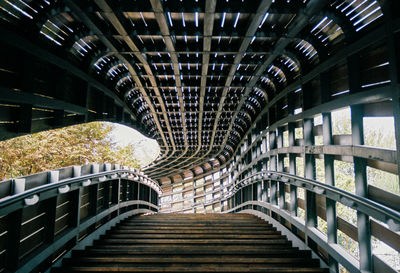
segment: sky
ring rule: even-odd
[[[120,146],[125,146],[129,144],[133,144],[135,146],[134,153],[142,167],[146,166],[156,159],[159,154],[160,149],[157,141],[146,137],[136,130],[124,125],[114,123],[114,128],[111,134],[112,139]]]

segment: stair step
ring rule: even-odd
[[[203,229],[178,230],[174,229],[148,229],[138,230],[126,228],[122,229],[119,227],[116,228],[111,231],[116,234],[173,234],[236,234],[234,235],[243,234],[265,234],[263,235],[270,234],[275,234],[277,233],[276,229],[254,230],[241,230],[239,231],[235,229],[228,230],[210,229],[209,230]]]
[[[257,268],[245,266],[238,266],[236,265],[231,267],[221,266],[212,266],[208,265],[200,266],[195,265],[187,266],[161,267],[124,267],[119,264],[111,267],[70,266],[68,269],[64,268],[58,272],[189,272],[193,273],[208,272],[264,272],[274,273],[289,272],[314,273],[325,273],[329,272],[328,269],[315,268],[307,267],[289,267],[285,266],[281,267],[261,267]]]
[[[176,253],[168,254],[164,252],[158,253],[155,251],[145,252],[116,250],[104,249],[89,249],[85,250],[73,250],[73,257],[99,257],[103,256],[110,257],[125,257],[129,255],[129,257],[154,257],[155,259],[162,258],[187,258],[185,259],[193,258],[212,257],[216,257],[209,253],[203,254],[191,254],[181,251]],[[222,259],[226,258],[233,259],[239,259],[244,258],[248,259],[255,258],[281,258],[283,254],[285,258],[290,258],[294,257],[299,258],[310,258],[312,253],[308,250],[299,250],[296,248],[288,248],[286,249],[276,249],[268,251],[263,252],[259,254],[255,253],[245,254],[240,254],[236,252],[229,254],[222,254],[218,255],[217,259]]]
[[[216,264],[298,264],[296,265],[305,264],[309,264],[318,265],[319,261],[310,258],[306,259],[302,257],[282,257],[278,258],[270,257],[252,257],[228,256],[221,256],[204,255],[192,257],[173,255],[160,255],[156,256],[152,255],[144,256],[129,256],[124,256],[112,257],[108,256],[86,257],[78,257],[74,259],[69,259],[68,263],[82,264],[93,263],[134,263],[139,264],[146,263],[157,264],[170,263],[168,264],[177,263],[190,263],[203,264],[207,263]]]
[[[157,223],[149,222],[134,222],[136,223],[129,222],[125,222],[121,225],[123,226],[136,227],[146,226],[145,227],[151,226],[162,227],[166,226],[169,227],[201,227],[222,227],[220,228],[227,227],[259,227],[266,228],[271,227],[273,226],[269,224],[259,223],[222,223],[214,222],[216,223],[211,222],[201,223],[177,223],[179,222],[173,223],[160,223],[162,222]]]
[[[103,244],[121,244],[125,245],[134,244],[136,245],[141,244],[153,244],[157,245],[164,244],[176,244],[193,245],[191,244],[200,245],[267,245],[284,244],[286,245],[290,243],[284,238],[276,239],[121,239],[105,238],[100,241],[102,245]]]
[[[170,239],[168,238],[175,239],[258,239],[256,240],[265,239],[282,239],[287,238],[276,231],[274,234],[244,234],[246,235],[240,234],[181,234],[144,234],[136,233],[138,234],[122,233],[115,233],[109,234],[101,238],[118,239]]]
[[[287,262],[283,261],[275,263],[235,263],[210,262],[198,263],[184,263],[180,262],[174,263],[165,262],[155,263],[140,263],[118,262],[97,262],[93,263],[82,260],[76,260],[75,263],[65,263],[65,266],[75,267],[76,266],[90,267],[101,268],[111,267],[113,266],[119,268],[152,268],[156,267],[161,268],[171,268],[184,267],[188,268],[193,267],[203,267],[203,268],[208,266],[214,268],[216,267],[223,268],[244,267],[254,269],[262,268],[295,267],[316,267],[320,264],[315,262],[311,263],[309,262],[307,263],[303,261],[301,262]]]
[[[215,223],[219,222],[224,223],[230,222],[231,223],[250,223],[248,222],[257,223],[263,223],[265,224],[266,222],[258,218],[254,219],[255,218],[242,218],[238,219],[214,218],[141,218],[135,217],[137,218],[127,219],[123,221],[125,222],[129,222],[133,223],[142,222],[157,222],[170,223],[183,222],[187,223],[200,222],[210,222]]]
[[[278,249],[285,249],[291,247],[289,241],[287,244],[283,244],[271,246],[259,245],[216,245],[212,246],[208,245],[186,245],[172,246],[167,244],[151,245],[124,245],[102,244],[97,243],[95,246],[90,247],[90,249],[95,248],[104,248],[121,250],[128,251],[147,251],[147,253],[153,253],[150,251],[154,251],[156,253],[182,253],[183,250],[188,253],[209,254],[213,254],[217,255],[221,254],[250,253],[264,253],[267,251],[275,251]]]
[[[208,218],[210,217],[204,218],[155,218],[145,217],[147,218],[141,217],[143,218],[135,217],[137,218],[127,219],[124,221],[131,222],[139,222],[143,221],[148,222],[174,222],[179,221],[184,222],[182,221],[191,222],[196,222],[200,220],[202,221],[215,222],[239,222],[237,223],[243,222],[247,222],[251,221],[257,223],[264,223],[266,222],[258,218],[236,218],[238,219],[231,218],[233,219],[225,218]]]
[[[217,227],[203,226],[198,226],[194,227],[188,226],[145,226],[127,225],[123,224],[119,226],[119,229],[140,230],[168,230],[172,229],[179,230],[200,230],[204,231],[209,230],[215,230],[216,228]],[[275,229],[271,227],[254,226],[234,226],[230,225],[232,226],[220,227],[220,229],[227,230],[243,231],[258,230],[263,230],[261,231],[270,230],[275,230]]]
[[[192,218],[199,219],[204,218],[211,219],[216,218],[221,219],[232,219],[245,218],[260,219],[255,216],[250,214],[219,214],[215,213],[215,214],[206,213],[200,214],[202,213],[156,213],[158,214],[153,214],[137,216],[135,218],[139,219],[142,218],[153,218],[160,219],[165,218],[169,219],[180,218]]]

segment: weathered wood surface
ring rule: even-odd
[[[125,220],[106,234],[85,250],[74,251],[72,257],[64,260],[62,268],[57,269],[53,272],[328,272],[327,269],[319,269],[319,261],[312,258],[309,251],[300,250],[291,246],[291,242],[271,225],[253,216],[242,214],[237,215],[227,214],[170,214],[166,215],[158,214],[156,215],[140,216]]]

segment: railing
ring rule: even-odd
[[[140,172],[117,165],[105,164],[93,164],[81,166],[74,166],[1,182],[0,187],[0,228],[0,272],[37,272],[46,270],[66,255],[74,248],[81,248],[89,244],[102,233],[120,220],[135,214],[158,212],[161,192],[159,185]]]
[[[337,241],[337,231],[340,230],[359,243],[360,247],[371,242],[361,242],[371,236],[363,236],[366,227],[354,225],[341,218],[336,216],[336,203],[338,202],[349,208],[356,210],[358,215],[366,215],[369,219],[371,235],[400,252],[400,235],[396,232],[400,231],[400,212],[393,207],[376,202],[368,198],[361,197],[327,184],[285,173],[273,171],[264,171],[255,173],[248,177],[239,181],[229,189],[227,197],[229,209],[223,213],[245,212],[257,215],[271,222],[281,229],[296,236],[328,263],[332,272],[337,272],[339,263],[351,272],[365,272],[360,269],[363,260],[372,261],[374,272],[397,272],[378,257],[367,252],[368,256],[365,256],[365,251],[359,250],[360,259],[357,259],[344,250]],[[317,216],[327,222],[327,231],[319,230],[315,220]],[[304,199],[297,197],[297,188],[304,188]],[[298,214],[298,208],[304,209],[304,218]],[[382,190],[383,198],[394,198]],[[289,194],[290,200],[286,202],[285,194]],[[374,187],[373,191],[378,190]]]

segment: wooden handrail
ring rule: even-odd
[[[270,212],[276,213],[280,218],[290,223],[290,228],[295,227],[311,239],[328,254],[343,265],[351,272],[360,272],[358,261],[348,253],[341,250],[340,245],[336,242],[328,242],[329,234],[325,235],[288,209],[291,205],[283,199],[277,198],[273,199],[273,191],[268,191],[269,184],[277,183],[302,188],[307,192],[311,192],[319,196],[326,198],[326,202],[339,202],[348,207],[374,218],[370,220],[371,230],[372,235],[387,244],[393,247],[396,251],[400,251],[400,235],[396,233],[400,228],[400,212],[386,205],[386,202],[379,202],[347,192],[339,188],[322,183],[318,181],[297,176],[282,172],[272,171],[264,171],[255,173],[231,186],[230,192],[224,200],[229,202],[230,208],[223,213],[227,213],[245,211],[259,215],[263,215],[271,221],[276,221],[279,226],[280,221],[276,220]],[[354,240],[361,240],[358,236],[358,227],[346,222],[343,218],[337,217],[335,227],[350,236]],[[369,258],[377,261],[376,269],[394,272],[390,267],[380,260],[375,255]],[[326,221],[330,219],[326,217],[327,209],[317,202],[317,208],[315,211],[317,215]],[[310,205],[303,199],[297,198],[298,207],[307,211]],[[381,190],[379,193],[381,197],[387,195],[393,200],[399,201],[400,197],[394,195]],[[244,190],[251,186],[251,197],[245,194],[248,190]],[[261,183],[268,183],[267,188],[261,188]],[[287,188],[279,186],[279,192],[281,188],[286,194]],[[258,192],[258,198],[253,197],[254,190]],[[281,204],[281,201],[285,201],[285,204]],[[282,223],[282,228],[286,228]],[[235,197],[239,194],[238,198]]]
[[[159,199],[162,192],[158,184],[137,170],[121,168],[117,164],[112,171],[110,164],[100,172],[98,166],[92,167],[92,173],[81,175],[80,169],[84,166],[76,166],[72,176],[59,181],[59,170],[49,171],[46,175],[40,174],[35,175],[39,179],[46,178],[48,183],[25,190],[26,177],[13,179],[15,194],[6,196],[0,200],[0,220],[5,230],[0,235],[0,253],[6,256],[3,265],[0,261],[0,269],[7,271],[24,272],[38,268],[47,268],[75,247],[91,243],[87,239],[100,232],[104,232],[105,228],[133,214],[159,212]],[[28,181],[34,183],[34,175],[29,177]]]

